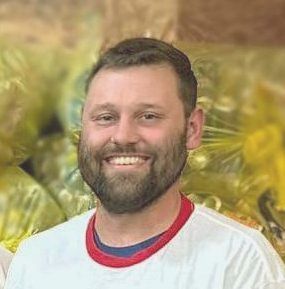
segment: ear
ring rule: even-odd
[[[190,116],[187,120],[187,140],[186,144],[188,150],[192,150],[200,146],[202,136],[204,120],[204,113],[202,109],[200,108],[195,108],[192,112]]]

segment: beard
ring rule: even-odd
[[[186,163],[187,158],[186,139],[186,132],[168,138],[164,143],[159,146],[155,145],[149,145],[143,150],[132,144],[128,145],[122,145],[110,143],[101,149],[96,150],[88,146],[81,135],[78,148],[78,163],[81,174],[84,180],[90,187],[100,201],[103,206],[108,212],[116,214],[133,213],[138,212],[149,206],[163,195],[179,178]],[[104,163],[105,157],[109,154],[137,154],[142,153],[150,156],[150,161],[148,169],[143,169],[125,172],[118,172],[105,170]]]

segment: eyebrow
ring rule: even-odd
[[[161,109],[162,111],[163,107],[157,104],[143,103],[139,103],[138,108],[143,109],[153,108],[156,109]]]
[[[102,111],[106,110],[111,111],[116,111],[116,107],[114,104],[110,103],[102,103],[104,104],[99,104],[94,107],[91,111],[90,114],[92,115],[98,112],[98,111]],[[138,103],[140,104],[136,105],[136,109],[158,109],[163,110],[163,107],[159,105],[155,104],[147,103]]]
[[[105,111],[103,110],[114,111],[115,109],[115,105],[114,105],[110,103],[102,103],[104,104],[99,104],[94,107],[90,112],[89,114],[92,115],[99,111]]]

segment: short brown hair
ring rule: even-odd
[[[173,46],[163,41],[151,38],[133,38],[122,41],[102,54],[97,62],[92,68],[86,83],[86,92],[89,88],[90,83],[94,77],[101,69],[114,68],[124,68],[134,66],[158,64],[166,63],[172,67],[178,76],[180,97],[183,103],[186,116],[189,116],[196,105],[197,97],[197,81],[191,68],[191,64],[189,58],[184,53]]]

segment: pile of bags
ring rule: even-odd
[[[11,251],[15,251],[20,241],[30,235],[49,228],[93,207],[94,199],[86,185],[82,181],[77,168],[76,147],[71,138],[66,127],[70,125],[70,120],[74,121],[73,102],[65,106],[66,111],[59,113],[63,94],[62,89],[70,76],[67,64],[67,58],[59,51],[45,51],[30,47],[21,46],[16,49],[10,44],[0,42],[0,119],[1,123],[0,134],[0,243]]]

